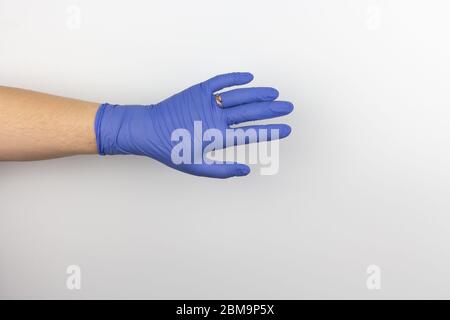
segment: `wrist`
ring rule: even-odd
[[[99,155],[134,154],[140,155],[142,152],[138,144],[139,137],[136,137],[135,129],[143,126],[148,114],[148,107],[141,105],[119,105],[104,103],[99,106],[96,114],[94,127],[95,131],[97,151]]]

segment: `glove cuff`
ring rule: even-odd
[[[146,119],[145,116],[147,114],[148,106],[136,105],[118,105],[103,103],[98,108],[95,119],[95,132],[96,136],[97,150],[100,155],[132,154],[143,155],[142,148],[139,147],[139,141],[140,137],[136,137],[135,128],[142,128]],[[138,132],[145,133],[145,129]]]
[[[104,112],[108,104],[104,103],[99,106],[99,107],[96,114],[94,126],[96,136],[96,140],[97,150],[99,155],[104,155],[106,154],[103,149],[101,135],[101,125]]]

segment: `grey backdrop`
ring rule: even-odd
[[[449,1],[406,0],[224,1],[191,0],[113,1],[50,0],[34,1],[0,0],[0,84],[96,101],[119,103],[154,103],[190,85],[222,72],[251,70],[255,75],[254,85],[277,86],[283,99],[295,102],[296,112],[282,120],[293,126],[293,134],[280,145],[280,172],[273,176],[261,176],[255,171],[245,179],[213,180],[181,174],[149,159],[130,156],[109,157],[85,156],[37,162],[0,164],[0,298],[415,298],[450,298],[450,186],[450,96]],[[66,267],[77,264],[82,270],[82,290],[68,290]],[[366,285],[368,265],[381,267],[381,290],[369,290]]]

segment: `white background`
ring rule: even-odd
[[[0,298],[363,298],[450,298],[450,168],[450,88],[449,1],[380,0],[176,1],[64,1],[48,0],[34,1],[0,0],[0,84],[100,102],[123,103],[155,103],[186,87],[220,73],[235,71],[252,71],[256,79],[251,85],[275,86],[280,92],[280,99],[293,101],[297,109],[282,120],[293,127],[293,134],[280,145],[280,172],[273,176],[261,176],[256,169],[246,178],[215,180],[184,175],[147,158],[128,156],[103,157],[85,156],[37,162],[0,164]],[[70,291],[66,287],[66,267],[73,264],[82,267],[82,289]],[[381,268],[381,290],[367,290],[367,266],[374,264]]]

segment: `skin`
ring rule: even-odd
[[[96,154],[97,152],[94,124],[95,117],[99,104],[20,89],[0,86],[0,161],[18,161],[39,160],[69,156],[79,154]]]

